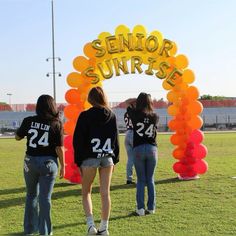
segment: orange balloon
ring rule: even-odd
[[[172,90],[168,92],[167,95],[167,99],[168,101],[174,103],[172,102],[178,101],[181,95],[180,93],[173,90]]]
[[[173,89],[173,86],[172,86],[168,83],[167,82],[165,79],[162,84],[162,86],[165,90],[169,90]]]
[[[202,126],[203,125],[203,121],[201,117],[197,115],[193,115],[189,121],[188,120],[188,124],[193,130],[196,129],[200,129]]]
[[[92,47],[92,43],[90,42],[86,44],[85,45],[83,49],[85,55],[89,58],[95,58],[96,50]]]
[[[65,122],[64,125],[64,129],[65,133],[69,135],[73,135],[76,124],[74,120],[69,120]]]
[[[75,58],[73,62],[73,65],[75,69],[76,70],[80,72],[84,71],[84,70],[90,66],[89,61],[88,59],[83,56],[79,56]]]
[[[174,91],[181,92],[186,91],[188,88],[189,87],[188,84],[182,81],[181,83],[177,83],[173,89]]]
[[[86,100],[84,104],[84,106],[85,110],[86,110],[92,107],[92,105]]]
[[[194,86],[189,86],[191,87],[187,88],[186,92],[186,96],[187,96],[189,100],[197,100],[199,96],[199,92],[197,88]]]
[[[200,114],[203,110],[203,106],[201,102],[197,101],[192,101],[192,102],[188,104],[187,109],[188,107],[188,112],[191,114]]]
[[[179,109],[179,107],[174,105],[170,105],[167,109],[167,111],[169,115],[174,116],[178,113]]]
[[[186,68],[188,65],[188,60],[186,56],[182,54],[176,56],[176,60],[175,63],[177,68],[182,69]]]
[[[81,86],[84,82],[84,78],[81,74],[76,72],[74,72],[70,73],[67,77],[67,82],[69,86],[73,87],[77,87]]]
[[[174,120],[170,120],[168,123],[168,127],[173,131],[178,130],[183,128],[183,126],[184,122],[182,121],[176,120],[178,119],[172,119]]]
[[[78,117],[81,111],[78,106],[74,104],[69,104],[71,105],[67,105],[64,109],[64,116],[68,119],[77,120]]]
[[[76,89],[70,89],[66,92],[65,97],[65,99],[68,103],[75,104],[80,102],[80,94],[78,90]]]
[[[189,84],[194,82],[195,78],[194,72],[192,70],[188,69],[187,69],[185,70],[184,71],[182,76],[183,82],[184,82]]]
[[[172,153],[172,154],[175,159],[179,159],[179,160],[183,158],[184,158],[185,154],[185,150],[179,147],[178,147],[175,149],[174,150]]]
[[[170,49],[169,54],[170,52],[170,56],[174,56],[177,52],[178,49],[176,43],[172,41],[172,46],[174,46]]]
[[[170,138],[171,143],[174,145],[180,145],[186,142],[187,138],[187,136],[185,135],[181,135],[177,133],[175,134],[173,134]]]

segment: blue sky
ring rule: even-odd
[[[56,77],[57,102],[64,102],[64,94],[69,88],[66,82],[66,76],[73,71],[72,62],[75,57],[83,54],[83,47],[86,43],[95,39],[101,32],[106,31],[113,34],[116,27],[121,24],[127,25],[130,29],[139,24],[144,25],[148,33],[154,30],[160,31],[164,37],[178,43],[178,54],[185,54],[189,60],[189,68],[194,71],[196,79],[193,85],[197,86],[201,95],[205,94],[227,96],[235,96],[236,78],[234,71],[236,67],[236,16],[235,12],[236,6],[236,0],[167,0],[147,0],[143,1],[125,0],[114,1],[102,0],[98,1],[66,0],[54,0],[55,28],[55,43],[56,53],[62,60],[56,64],[56,70],[61,73],[63,77]],[[52,56],[51,41],[51,0],[0,0],[0,101],[9,102],[8,92],[12,94],[11,103],[34,103],[40,94],[53,94],[52,77],[46,77],[47,73],[52,71],[52,62],[45,59]],[[114,77],[104,83],[104,88],[110,101],[119,101],[136,96],[142,91],[150,92],[156,99],[165,98],[167,92],[162,87],[160,80],[143,74],[137,75]]]

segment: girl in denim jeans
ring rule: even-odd
[[[133,136],[133,141],[134,163],[135,168],[137,176],[136,195],[137,208],[136,213],[140,216],[145,215],[145,202],[144,198],[145,194],[145,186],[147,186],[148,196],[146,214],[153,214],[155,211],[156,203],[155,198],[155,194],[154,173],[157,162],[157,145],[156,141],[157,125],[159,118],[153,111],[152,100],[150,94],[140,93],[136,101],[136,108],[128,107],[127,110],[128,114],[132,121],[134,133]]]
[[[27,148],[24,163],[24,175],[26,186],[26,192],[27,190],[26,198],[24,220],[24,231],[25,235],[32,235],[37,232],[41,235],[52,235],[52,226],[50,214],[51,212],[51,196],[56,177],[58,170],[58,165],[57,158],[59,158],[60,166],[60,177],[64,177],[64,159],[63,136],[63,131],[62,126],[54,99],[48,95],[41,95],[38,99],[36,107],[36,115],[34,116],[26,117],[17,131],[15,136],[16,140],[20,140],[27,136]]]

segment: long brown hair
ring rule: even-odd
[[[49,95],[42,95],[38,98],[36,106],[36,114],[42,118],[48,120],[52,121],[55,120],[59,120],[59,113],[56,106],[55,100]]]
[[[92,106],[97,107],[103,107],[109,109],[109,107],[108,103],[107,98],[102,88],[98,86],[93,88],[92,88],[89,93],[88,96],[88,101]]]
[[[153,103],[151,97],[151,95],[143,92],[142,93],[141,92],[137,98],[136,103],[136,110],[139,111],[150,114],[151,113],[153,113]]]

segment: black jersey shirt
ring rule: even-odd
[[[128,107],[127,110],[128,114],[132,121],[134,133],[133,136],[133,147],[140,146],[138,145],[146,144],[157,145],[156,140],[157,129],[157,125],[159,118],[156,114],[157,113],[153,113],[149,114],[135,110],[134,108]]]
[[[27,139],[27,145],[26,154],[30,155],[31,156],[53,156],[57,157],[57,155],[55,149],[58,146],[63,146],[63,130],[61,121],[58,120],[54,121],[49,121],[42,118],[38,116],[31,116],[24,119],[20,127],[17,131],[16,133],[19,137],[24,138],[26,135]]]
[[[76,127],[74,132],[73,141],[74,153],[74,157],[75,163],[79,166],[82,164],[83,160],[90,158],[100,158],[103,156],[112,157],[114,165],[119,161],[119,153],[118,132],[115,114],[110,110],[103,108],[92,107],[88,110],[81,113],[77,121]]]
[[[124,116],[124,120],[127,130],[133,130],[133,127],[132,122],[128,114],[128,112],[125,112]]]

